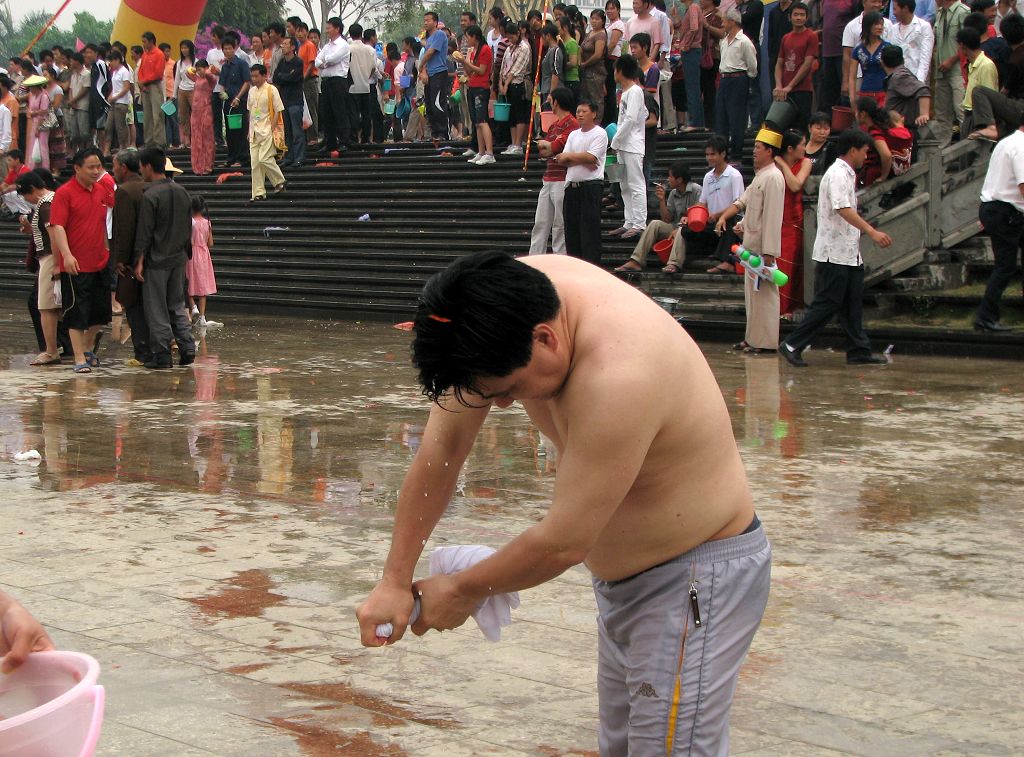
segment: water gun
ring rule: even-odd
[[[788,283],[790,277],[774,265],[768,266],[759,255],[748,250],[740,244],[734,244],[731,249],[733,255],[737,258],[737,262],[740,268],[753,275],[757,279],[762,279],[781,288]],[[759,280],[754,283],[759,284]]]

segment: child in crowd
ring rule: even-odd
[[[645,123],[648,117],[648,112],[644,102],[644,94],[639,82],[642,76],[641,67],[630,54],[619,57],[615,67],[615,78],[622,90],[617,128],[611,145],[616,151],[617,160],[624,170],[620,181],[624,210],[623,226],[611,232],[611,236],[620,236],[624,239],[632,239],[640,236],[646,227],[647,213],[646,180],[644,175],[645,135]]]
[[[202,196],[196,195],[192,198],[191,208],[192,214],[192,231],[191,238],[192,254],[187,264],[186,271],[188,282],[189,305],[193,316],[198,315],[197,327],[217,328],[224,324],[214,321],[208,321],[205,316],[207,296],[216,294],[217,290],[210,249],[214,243],[207,205]],[[198,308],[195,300],[198,299]]]

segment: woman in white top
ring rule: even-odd
[[[492,55],[496,56],[498,45],[503,37],[503,32],[506,22],[504,13],[499,7],[492,7],[488,13],[487,24],[487,32],[486,39],[488,44],[492,49]]]
[[[607,0],[605,5],[607,42],[605,65],[607,73],[605,84],[604,110],[602,120],[603,125],[617,122],[618,112],[616,93],[616,84],[614,76],[614,63],[621,55],[624,45],[629,43],[625,38],[626,27],[625,23],[621,18],[621,7],[620,0]]]
[[[179,47],[180,54],[178,60],[174,65],[174,79],[175,83],[174,94],[179,120],[182,143],[185,148],[190,147],[191,139],[191,115],[195,84],[193,80],[187,74],[191,68],[194,74],[194,66],[196,58],[195,44],[190,40],[181,40]]]

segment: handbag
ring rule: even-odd
[[[138,302],[138,298],[140,286],[139,282],[132,276],[126,276],[118,275],[116,287],[115,298],[124,308],[129,308],[133,306]]]
[[[276,123],[275,113],[273,101],[273,95],[277,90],[271,84],[271,91],[268,92],[268,114],[271,124],[273,144],[277,154],[277,158],[280,159],[287,153],[287,145],[283,131],[283,125],[279,129]]]
[[[50,107],[46,115],[41,122],[38,131],[48,131],[58,126],[58,118],[54,108]]]

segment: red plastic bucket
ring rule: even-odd
[[[697,233],[703,232],[706,228],[709,217],[708,207],[700,204],[694,204],[687,210],[687,225],[690,230]]]
[[[842,106],[834,106],[832,110],[832,115],[831,128],[833,133],[837,134],[851,127],[854,122],[853,112],[851,108]]]
[[[671,251],[673,244],[673,239],[669,238],[658,242],[654,244],[652,249],[663,264],[667,264],[669,260]]]

